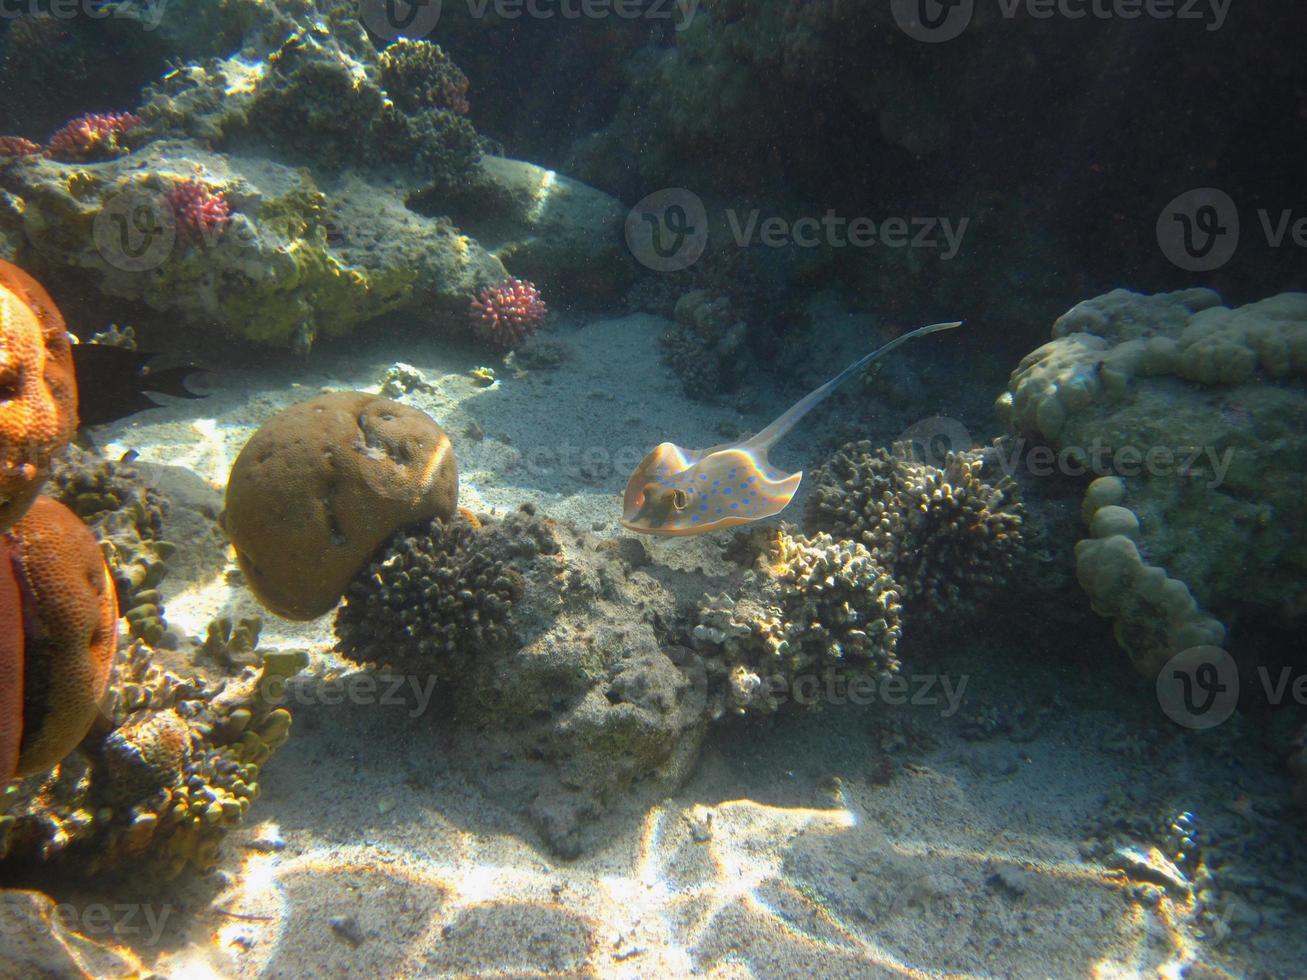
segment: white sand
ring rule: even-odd
[[[164,950],[139,950],[163,974],[191,977],[484,976],[883,976],[961,973],[1030,977],[1180,975],[1186,966],[1215,959],[1235,974],[1294,962],[1283,931],[1218,947],[1199,945],[1185,902],[1165,897],[1153,908],[1129,898],[1126,878],[1082,859],[1078,844],[1107,789],[1149,771],[1100,743],[1102,729],[1141,718],[1139,739],[1160,738],[1147,700],[1115,649],[1102,652],[1125,693],[1105,709],[1094,677],[1065,678],[1058,664],[1021,663],[1011,652],[963,644],[930,670],[972,682],[963,715],[988,702],[1012,711],[1047,706],[1056,691],[1067,703],[1032,741],[963,741],[940,705],[841,707],[767,725],[717,727],[688,786],[650,811],[610,813],[605,846],[571,863],[543,851],[524,819],[478,791],[448,756],[439,719],[413,718],[407,705],[296,705],[292,739],[263,771],[263,796],[225,846],[221,871],[196,887],[205,896]],[[769,421],[687,401],[656,355],[659,320],[637,316],[553,329],[572,355],[565,365],[477,389],[468,374],[485,355],[440,341],[328,350],[304,364],[243,362],[217,374],[205,401],[177,403],[98,434],[109,456],[135,448],[143,460],[188,467],[217,489],[248,434],[276,410],[327,389],[372,388],[396,360],[413,364],[437,390],[403,399],[433,415],[455,439],[466,507],[504,510],[532,500],[548,515],[615,534],[619,494],[631,465],[663,438],[695,448],[720,442],[723,422],[748,431]],[[196,635],[217,612],[248,616],[258,608],[220,568],[197,580],[165,582],[168,621]],[[330,617],[299,627],[267,617],[265,645],[314,646],[316,671],[329,670]],[[1186,805],[1196,812],[1221,809],[1230,787],[1200,779]],[[685,546],[656,540],[654,558],[676,560]]]

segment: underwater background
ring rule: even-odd
[[[1304,197],[1307,7],[1284,0],[619,0],[23,0],[0,6],[0,856],[0,977],[707,976],[1293,977],[1307,975],[1307,201]]]

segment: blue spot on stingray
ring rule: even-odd
[[[722,489],[722,494],[729,495],[733,492],[731,488],[727,487]]]
[[[704,504],[699,507],[700,511],[706,511],[708,508],[708,504]]]
[[[696,514],[691,516],[691,518],[692,522],[696,522],[700,521],[700,516]]]
[[[739,489],[744,489],[748,486],[747,481],[739,484]]]
[[[732,510],[735,510],[739,508],[739,504],[737,503],[733,503],[730,505]]]
[[[712,485],[715,487],[720,485],[721,480],[714,480]]]
[[[723,513],[723,509],[719,507],[715,511],[716,514],[721,514]]]

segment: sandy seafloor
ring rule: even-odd
[[[1287,804],[1288,785],[1256,736],[1234,728],[1205,739],[1170,726],[1119,650],[1104,648],[1099,671],[1004,646],[1002,635],[964,635],[924,663],[903,659],[914,693],[927,673],[967,684],[957,713],[941,703],[836,707],[762,724],[731,722],[714,727],[689,784],[648,811],[610,813],[603,846],[570,862],[549,855],[524,819],[483,794],[445,747],[438,718],[413,717],[412,705],[295,704],[292,739],[267,765],[247,823],[227,838],[219,870],[148,897],[172,911],[158,943],[133,942],[143,962],[163,975],[183,977],[600,976],[869,976],[971,974],[995,976],[1287,976],[1307,972],[1301,820]],[[451,434],[460,463],[462,505],[481,511],[509,509],[531,500],[547,515],[615,535],[620,491],[632,463],[663,438],[698,447],[723,442],[722,431],[756,429],[786,404],[760,396],[757,416],[688,401],[658,357],[656,317],[633,316],[578,324],[559,317],[547,334],[568,353],[562,365],[519,374],[500,364],[498,385],[478,388],[469,374],[488,355],[444,340],[386,339],[335,344],[306,361],[236,355],[205,381],[206,399],[171,404],[93,433],[107,457],[136,449],[142,461],[191,470],[152,470],[175,498],[216,507],[227,470],[252,430],[281,407],[328,390],[371,388],[397,360],[414,365],[434,388],[402,399],[431,413]],[[1188,810],[1204,834],[1242,855],[1239,883],[1214,889],[1202,918],[1186,895],[1146,887],[1084,854],[1114,792],[1143,824]],[[170,626],[197,635],[212,617],[259,612],[231,570],[195,556],[182,555],[163,587]],[[266,616],[263,646],[310,647],[319,675],[345,669],[331,654],[331,617],[295,625]],[[700,538],[650,542],[653,556],[691,561],[715,547]],[[985,734],[984,717],[1012,720],[1011,730]]]

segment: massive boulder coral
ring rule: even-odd
[[[53,455],[70,440],[77,426],[77,391],[70,342],[61,314],[43,287],[26,272],[7,262],[0,261],[0,532],[18,520],[34,500],[48,474]]]
[[[1006,582],[1020,557],[1024,509],[1012,479],[989,472],[995,465],[982,450],[948,454],[941,467],[915,459],[910,444],[897,444],[890,452],[863,441],[846,445],[816,471],[805,513],[805,527],[811,532],[822,532],[861,543],[901,586],[904,603],[923,607],[923,612],[970,614]]]
[[[399,528],[438,517],[450,518],[456,506],[458,487],[457,467],[448,436],[428,415],[408,406],[364,392],[335,392],[294,405],[265,422],[238,454],[227,484],[225,525],[249,587],[268,609],[290,619],[310,619],[331,611],[353,577],[382,543]]]
[[[695,758],[707,719],[702,668],[692,652],[660,642],[658,625],[672,619],[676,597],[651,574],[643,547],[636,542],[608,542],[521,510],[498,520],[433,522],[428,528],[399,534],[352,583],[336,620],[341,651],[352,660],[379,663],[409,674],[434,675],[448,736],[461,745],[475,775],[493,792],[519,804],[550,847],[565,855],[576,855],[591,838],[594,821],[611,806],[634,797],[654,799],[684,780]]]
[[[900,635],[900,588],[862,544],[850,540],[838,541],[823,533],[810,538],[782,529],[772,531],[754,569],[747,573],[736,596],[705,596],[690,632],[693,645],[705,659],[714,713],[770,713],[803,697],[795,682],[802,677],[820,682],[818,691],[859,678],[875,680],[898,670],[897,646]]]
[[[118,608],[114,586],[94,537],[72,512],[51,498],[40,496],[18,522],[0,536],[0,782],[49,769],[66,756],[86,734],[95,719],[117,644]]]
[[[1242,615],[1269,615],[1289,625],[1302,620],[1307,574],[1307,504],[1302,493],[1304,442],[1302,420],[1307,406],[1307,294],[1284,294],[1238,308],[1226,308],[1212,290],[1196,289],[1147,297],[1120,289],[1077,305],[1054,324],[1052,341],[1023,358],[995,407],[1018,434],[1052,448],[1063,472],[1120,478],[1091,484],[1085,519],[1101,525],[1078,551],[1079,574],[1100,609],[1115,617],[1118,636],[1130,636],[1130,657],[1144,672],[1153,670],[1194,637],[1169,616],[1202,621],[1205,641],[1214,642],[1214,619],[1192,611],[1180,592],[1229,626]],[[1164,576],[1175,602],[1119,603],[1107,594],[1128,565],[1132,575]],[[1130,528],[1129,534],[1103,534],[1108,523]]]

